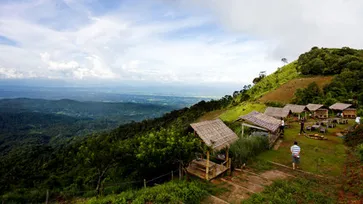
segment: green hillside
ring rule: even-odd
[[[126,203],[134,199],[150,203],[168,200],[175,202],[184,202],[188,199],[194,199],[192,203],[198,203],[207,193],[198,185],[176,184],[181,190],[174,194],[165,194],[174,184],[166,184],[156,188],[138,191],[126,191],[132,189],[139,189],[145,185],[144,181],[151,181],[146,185],[151,186],[170,180],[171,178],[154,181],[161,175],[168,174],[180,168],[185,168],[197,153],[202,153],[207,147],[202,144],[198,138],[191,134],[190,123],[203,119],[209,119],[219,117],[238,132],[240,124],[232,122],[240,116],[254,110],[263,111],[268,105],[282,105],[275,103],[262,103],[261,99],[269,93],[277,90],[283,85],[300,78],[327,76],[332,81],[319,85],[313,82],[293,92],[290,102],[301,104],[314,103],[332,104],[336,101],[352,101],[359,108],[359,104],[363,103],[363,58],[362,51],[348,48],[337,49],[315,48],[301,55],[298,60],[278,69],[275,73],[262,77],[254,86],[245,86],[242,90],[234,92],[232,96],[227,95],[219,100],[203,101],[190,107],[170,112],[161,117],[122,125],[112,131],[90,135],[86,137],[70,141],[62,146],[55,148],[49,145],[30,145],[23,148],[10,150],[8,154],[0,157],[0,194],[3,201],[29,202],[36,203],[44,201],[44,191],[51,190],[51,199],[69,200],[102,195],[111,195],[103,199],[92,198],[88,203]],[[354,123],[351,120],[349,125],[342,125],[327,134],[329,144],[301,137],[302,147],[306,150],[304,171],[338,177],[344,172],[344,163],[347,156],[342,139],[335,136],[338,131],[342,132]],[[298,124],[288,120],[292,125],[278,150],[267,150],[265,138],[253,139],[240,138],[230,149],[233,168],[237,167],[246,162],[258,170],[272,168],[265,163],[272,160],[290,166],[289,147],[292,141],[298,139]],[[273,196],[277,193],[289,195],[289,201],[296,199],[305,200],[309,203],[316,201],[323,203],[330,203],[343,184],[337,181],[334,185],[324,185],[321,181],[300,181],[299,186],[294,179],[281,183],[277,183],[262,193],[254,196],[252,201],[265,201],[271,198],[277,204],[285,198]],[[333,192],[311,192],[306,187],[310,182],[323,188],[331,186]],[[292,185],[295,189],[304,188],[304,195],[297,197],[285,187]],[[194,188],[198,195],[187,197],[189,188]],[[208,192],[213,194],[213,190],[209,188]],[[358,190],[354,195],[360,195]],[[325,153],[330,155],[324,158]]]

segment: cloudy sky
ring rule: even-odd
[[[361,49],[363,41],[363,1],[359,0],[253,0],[98,0],[0,0],[0,80],[9,79],[48,79],[72,81],[86,81],[149,83],[166,83],[223,85],[228,84],[248,84],[261,71],[272,72],[282,65],[281,58],[285,57],[290,61],[295,60],[300,53],[307,51],[313,46],[334,47],[348,46]]]

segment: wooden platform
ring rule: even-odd
[[[203,162],[204,164],[205,160],[200,161],[194,160],[194,161],[190,163],[190,164],[187,168],[187,172],[192,175],[196,176],[202,179],[206,179],[206,171],[203,165]],[[211,161],[209,161],[209,167],[210,165],[208,180],[214,179],[215,178],[227,171],[228,169],[227,167],[220,164],[215,163]]]

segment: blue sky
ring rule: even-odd
[[[363,35],[363,2],[356,0],[322,0],[318,2],[310,0],[278,0],[273,2],[265,0],[248,1],[244,0],[151,0],[101,0],[0,0],[0,79],[50,79],[89,83],[95,81],[113,84],[118,82],[196,84],[242,86],[249,83],[261,71],[273,72],[282,65],[281,58],[285,57],[291,61],[296,59],[300,53],[307,51],[313,46],[336,47],[349,46],[358,48],[363,46],[363,39],[359,36]]]

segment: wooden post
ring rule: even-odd
[[[49,190],[47,190],[46,193],[46,202],[44,203],[48,204],[49,198]]]
[[[146,179],[144,179],[144,188],[146,188]]]
[[[173,180],[174,174],[173,176],[173,171],[171,171],[171,180]]]
[[[209,151],[207,151],[207,155],[206,168],[206,178],[205,176],[206,180],[209,180],[209,163],[210,155]]]
[[[229,164],[228,166],[229,154],[229,147],[227,147],[226,152],[226,161],[227,161],[226,165],[228,168]]]
[[[231,175],[231,158],[229,158],[227,164],[228,162],[228,175]]]
[[[242,137],[244,137],[244,123],[242,123]]]

